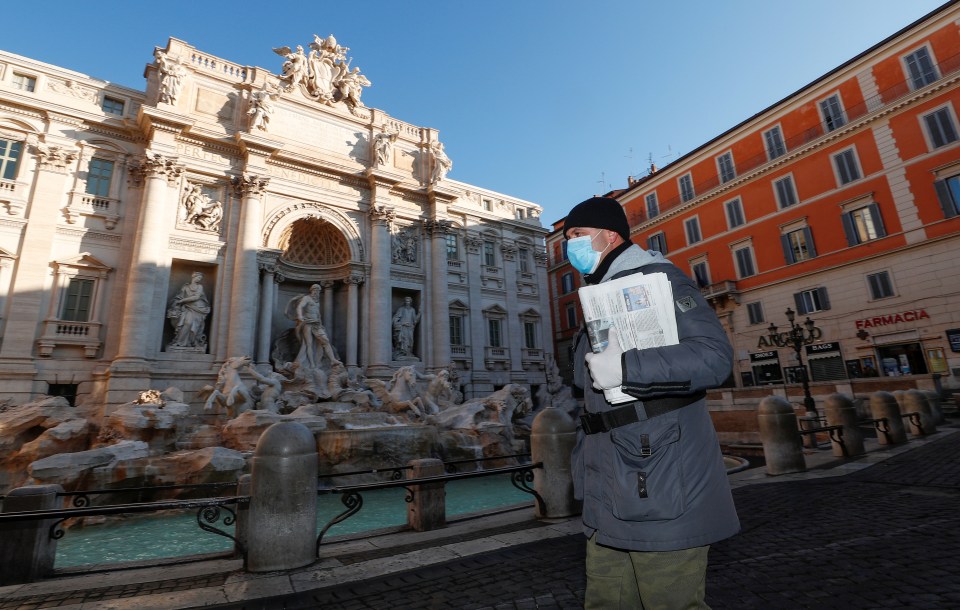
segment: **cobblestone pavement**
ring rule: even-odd
[[[715,609],[753,610],[907,608],[960,609],[960,575],[957,571],[960,548],[960,433],[951,435],[844,476],[750,485],[733,490],[743,528],[738,536],[712,546],[706,600]],[[385,577],[244,604],[217,607],[237,610],[331,608],[346,610],[480,609],[570,609],[582,607],[584,538],[574,535],[521,545],[427,568],[398,573]]]

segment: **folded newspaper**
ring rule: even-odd
[[[635,348],[640,349],[677,344],[679,340],[671,285],[665,273],[648,274],[636,273],[618,279],[579,288],[578,292],[591,346],[594,353],[601,353],[607,347],[609,328],[616,328],[619,342],[624,351]],[[636,400],[618,388],[604,390],[605,400],[614,404]]]

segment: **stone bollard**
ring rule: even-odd
[[[825,413],[828,426],[841,425],[843,434],[842,438],[848,457],[863,455],[865,451],[862,431],[857,424],[858,420],[857,410],[853,400],[843,394],[835,393],[827,397],[825,401]],[[833,447],[833,456],[843,457],[843,451],[836,443],[832,443]]]
[[[770,396],[763,399],[758,408],[758,418],[760,435],[766,463],[766,470],[769,475],[777,475],[795,472],[804,472],[806,468],[796,414],[792,406],[785,398],[778,396]]]
[[[57,541],[50,536],[50,528],[56,519],[11,522],[0,525],[0,586],[33,582],[53,574]],[[61,506],[56,495],[64,491],[60,485],[32,485],[13,489],[6,496],[3,502],[3,512],[8,513],[59,509]]]
[[[412,499],[407,505],[407,518],[409,527],[415,531],[427,531],[441,528],[446,525],[445,498],[445,486],[443,482],[411,485],[409,488]],[[407,472],[408,479],[442,476],[444,472],[443,462],[438,459],[429,458],[412,460],[407,463],[411,467]]]
[[[307,427],[297,422],[280,422],[272,425],[261,435],[254,454],[251,476],[251,499],[246,531],[247,542],[247,571],[262,572],[292,569],[312,563],[316,557],[318,452],[315,438]]]
[[[899,405],[895,396],[889,392],[879,391],[870,394],[870,410],[873,419],[886,418],[887,422],[886,427],[887,431],[886,435],[878,430],[877,436],[879,445],[898,444],[903,443],[907,440]]]
[[[543,462],[543,468],[534,469],[534,490],[543,498],[545,509],[541,512],[539,503],[535,503],[535,517],[540,518],[559,518],[579,514],[581,509],[580,504],[574,497],[571,461],[571,454],[576,442],[576,424],[562,408],[546,407],[537,414],[532,423],[530,439],[531,443],[531,458],[534,463]]]
[[[927,397],[923,391],[915,389],[911,389],[904,392],[903,399],[903,413],[920,413],[920,427],[917,426],[911,417],[907,421],[910,432],[913,436],[922,436],[935,433],[936,431],[935,419]]]
[[[235,539],[234,556],[244,556],[249,543],[248,537],[249,527],[249,515],[250,503],[245,503],[236,505]],[[250,474],[243,474],[238,479],[236,493],[237,496],[250,496],[252,484]]]

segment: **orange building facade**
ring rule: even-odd
[[[921,378],[947,388],[960,388],[960,30],[960,4],[951,2],[693,151],[613,194],[625,206],[635,244],[659,250],[698,281],[729,333],[736,359],[730,386],[745,387],[791,384],[806,376],[813,384],[877,376]],[[564,259],[559,221],[548,238],[557,361],[563,375],[573,326],[577,275]],[[805,334],[799,355],[786,338],[788,308]]]

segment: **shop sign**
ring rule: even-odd
[[[881,326],[898,324],[906,322],[916,322],[921,320],[930,318],[929,314],[923,309],[919,309],[891,314],[886,314],[863,319],[856,320],[855,324],[857,329],[866,329]]]
[[[951,348],[951,351],[956,352],[960,352],[960,329],[946,329],[946,335]]]
[[[772,359],[776,359],[779,360],[777,351],[763,351],[765,352],[750,353],[749,356],[751,362],[759,362]]]
[[[840,350],[839,343],[837,342],[826,342],[824,343],[814,344],[806,346],[806,353],[811,354],[827,352],[835,352]]]

